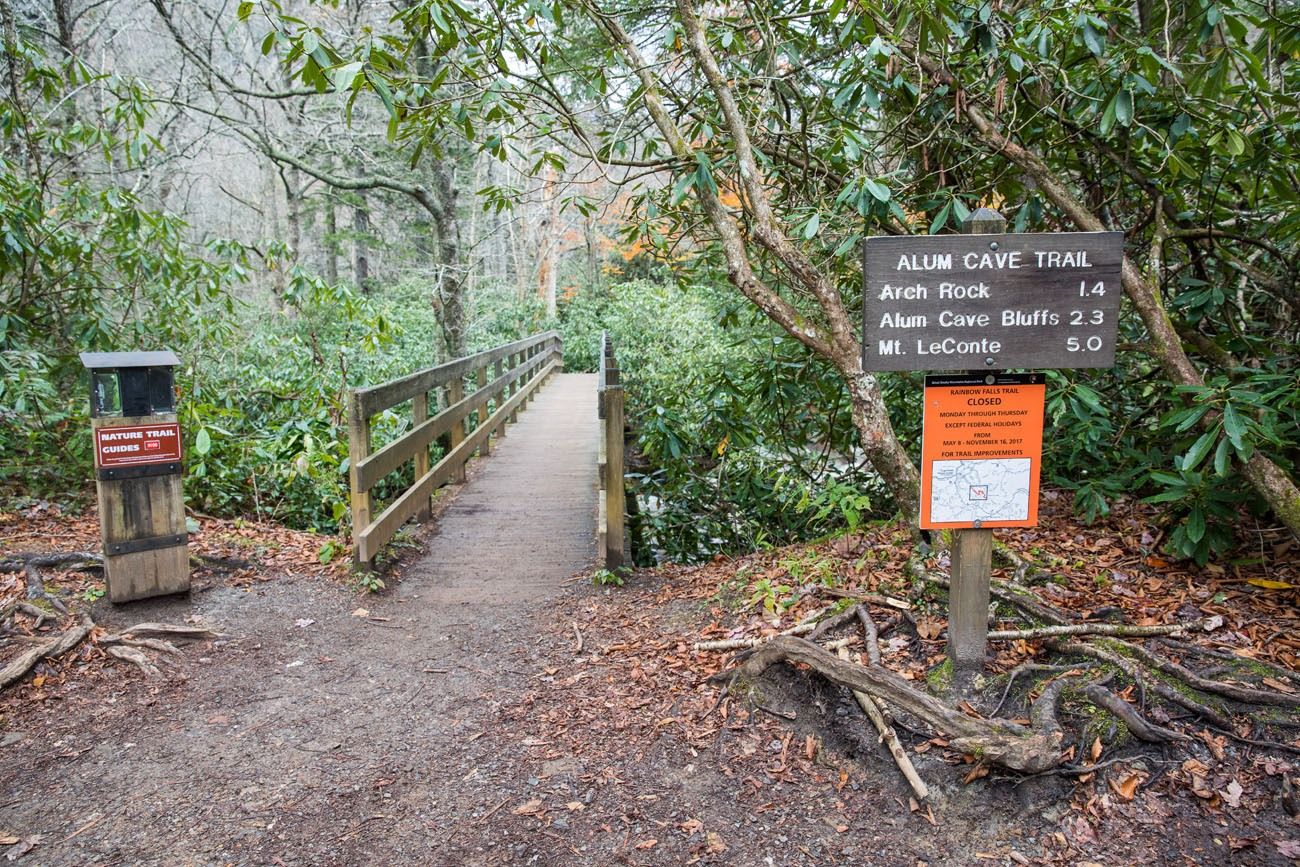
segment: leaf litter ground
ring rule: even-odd
[[[1125,740],[1104,720],[1066,743],[1082,773],[1025,779],[991,772],[925,730],[899,731],[932,796],[917,804],[846,690],[786,667],[769,671],[746,700],[725,699],[708,677],[725,668],[729,654],[693,650],[696,641],[773,635],[828,601],[806,590],[827,584],[908,599],[911,609],[880,638],[884,664],[919,684],[934,678],[943,653],[943,598],[935,588],[920,596],[905,569],[907,537],[894,527],[697,567],[638,572],[624,588],[598,589],[580,580],[510,605],[421,604],[433,596],[411,551],[384,595],[358,596],[316,556],[323,538],[275,527],[204,520],[193,549],[205,557],[191,597],[132,606],[130,615],[87,601],[97,622],[200,617],[228,635],[191,647],[153,681],[103,655],[93,642],[45,664],[0,697],[0,783],[9,794],[0,823],[0,845],[31,864],[318,864],[738,864],[1291,864],[1300,847],[1300,826],[1283,810],[1283,780],[1296,774],[1295,755],[1247,745],[1173,718],[1195,741],[1161,748]],[[1255,561],[1197,570],[1161,558],[1149,513],[1130,504],[1100,525],[1084,528],[1053,510],[1039,529],[998,534],[1011,549],[1044,565],[1055,578],[1036,584],[1042,598],[1083,618],[1142,624],[1223,618],[1195,641],[1206,649],[1295,671],[1298,654],[1294,550],[1285,539],[1258,530]],[[95,519],[40,510],[0,517],[1,551],[95,549]],[[1002,673],[1043,651],[1039,642],[998,643],[989,669]],[[47,574],[47,585],[75,600],[93,597],[94,580],[76,572]],[[1254,727],[1239,734],[1294,742],[1295,729]],[[0,575],[6,596],[25,590],[23,576]],[[1292,677],[1269,675],[1281,689],[1295,689]]]

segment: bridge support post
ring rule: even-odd
[[[624,482],[624,395],[619,380],[619,369],[611,366],[606,372],[604,395],[604,429],[606,458],[604,483],[606,508],[605,565],[606,569],[616,569],[624,564],[625,491]]]

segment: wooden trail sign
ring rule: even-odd
[[[1123,254],[1123,232],[976,234],[941,236],[899,236],[868,238],[864,245],[864,294],[863,369],[870,371],[955,370],[999,370],[1013,368],[1092,368],[1113,366],[1121,289],[1120,277]]]

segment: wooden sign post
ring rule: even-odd
[[[992,530],[983,527],[954,531],[951,551],[948,638],[948,656],[952,663],[954,685],[963,691],[976,675],[982,672],[987,645],[987,627],[990,592],[992,552]],[[972,213],[963,226],[965,234],[1002,234],[1005,230],[1005,219],[996,211],[981,208]]]
[[[982,670],[986,651],[993,527],[1036,526],[1044,389],[1042,374],[1007,375],[1006,368],[1089,368],[1114,366],[1124,236],[1121,232],[1005,234],[1005,219],[995,211],[981,207],[968,217],[959,236],[899,236],[868,239],[864,246],[863,370],[873,371],[968,370],[964,376],[927,377],[921,527],[952,530],[948,646],[956,686],[964,689]]]
[[[179,362],[173,353],[166,352],[82,353],[82,362],[91,372],[91,400],[97,491],[108,598],[115,603],[189,591],[190,580],[182,482],[182,452],[180,431],[175,413],[172,368]]]

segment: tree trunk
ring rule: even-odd
[[[585,218],[584,225],[585,242],[587,259],[588,285],[592,291],[598,291],[602,288],[599,255],[599,234],[597,230],[595,217],[590,215]]]
[[[353,206],[354,255],[353,259],[354,281],[359,290],[363,293],[368,293],[370,289],[370,276],[368,242],[368,237],[370,229],[370,216],[366,199],[364,194],[358,194],[360,203]]]
[[[280,178],[275,164],[268,162],[265,166],[263,188],[266,207],[263,213],[262,238],[273,239],[284,237],[280,223]],[[283,306],[286,289],[285,261],[273,262],[271,273],[274,303]]]
[[[850,372],[844,373],[852,404],[852,417],[859,434],[862,447],[872,467],[883,479],[889,491],[893,494],[898,509],[912,525],[919,521],[920,509],[920,475],[898,439],[890,422],[876,374],[861,371],[860,352],[857,358],[846,360]]]
[[[557,287],[558,250],[560,239],[558,204],[555,194],[555,171],[549,164],[544,175],[541,196],[541,205],[545,210],[545,218],[541,221],[538,242],[537,294],[543,304],[546,315],[552,318],[556,315],[557,307],[556,291]]]
[[[324,268],[327,281],[333,286],[339,282],[339,257],[338,232],[335,197],[332,191],[326,190],[323,200],[325,238],[323,243],[324,257]]]
[[[454,170],[445,159],[436,163],[433,168],[433,189],[440,206],[435,217],[441,266],[438,288],[442,310],[441,324],[449,358],[457,358],[466,354],[464,299],[465,275],[461,260],[461,234],[457,203],[458,194],[454,181]]]
[[[291,250],[290,261],[295,262],[301,261],[301,180],[299,171],[293,166],[284,166],[279,170],[284,189],[286,204],[287,243]]]

